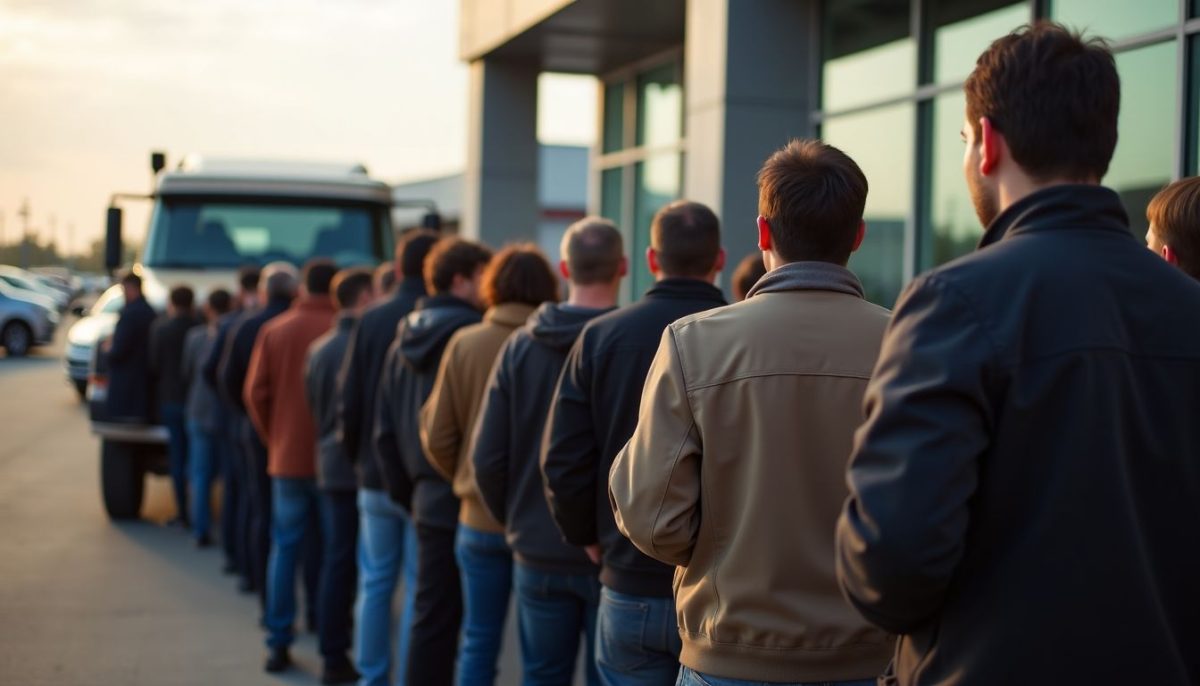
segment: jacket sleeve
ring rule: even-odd
[[[254,346],[254,341],[243,341],[243,327],[246,323],[231,331],[219,368],[219,375],[220,387],[227,401],[235,407],[247,411],[244,400],[245,381],[247,376],[247,370],[244,365],[240,349],[246,345]]]
[[[138,340],[138,332],[140,328],[137,321],[143,317],[139,312],[127,310],[119,317],[114,329],[111,345],[108,354],[109,361],[121,364],[136,355],[141,347]],[[149,341],[142,341],[142,345],[148,345]]]
[[[425,458],[437,473],[449,482],[453,482],[457,467],[458,455],[463,439],[465,418],[460,415],[459,409],[463,403],[458,400],[458,395],[462,392],[458,371],[462,367],[459,360],[460,338],[455,334],[449,342],[440,362],[433,389],[420,412],[420,441]]]
[[[361,319],[352,329],[338,376],[336,392],[336,416],[337,434],[348,458],[353,462],[358,458],[359,447],[364,437],[360,436],[360,428],[362,420],[364,388],[362,367],[366,359],[362,344],[366,337],[361,335]]]
[[[394,407],[398,389],[399,355],[397,351],[398,342],[394,342],[389,349],[382,374],[377,385],[374,426],[375,457],[385,487],[391,500],[410,510],[413,488],[412,480],[404,466],[400,449],[399,437],[396,432],[396,425]]]
[[[880,359],[865,396],[866,423],[858,431],[848,474],[850,494],[837,525],[837,577],[848,599],[867,620],[892,633],[909,633],[938,611],[962,554],[968,519],[968,502],[977,488],[978,461],[988,446],[992,416],[985,388],[993,371],[994,347],[962,295],[947,284],[930,277],[913,282],[900,301],[884,340]]]
[[[488,382],[473,435],[471,457],[477,490],[485,506],[496,521],[502,524],[506,522],[512,421],[508,367],[509,346],[507,343],[498,356]]]
[[[202,375],[213,389],[219,389],[218,376],[218,371],[224,351],[230,325],[226,323],[219,327],[214,341],[208,352],[208,357],[203,361]]]
[[[318,443],[325,434],[320,408],[323,395],[321,386],[323,385],[320,349],[316,344],[307,349],[304,374],[304,389],[307,403],[317,429]]]
[[[269,443],[271,410],[273,401],[273,386],[271,376],[271,365],[269,361],[271,340],[269,335],[260,335],[254,346],[244,386],[243,399],[247,412],[263,443]]]
[[[554,399],[547,419],[540,461],[546,496],[553,517],[566,541],[577,546],[591,545],[598,541],[596,514],[597,489],[600,485],[596,472],[599,459],[599,450],[594,433],[591,410],[591,384],[592,364],[586,349],[587,335],[586,328],[569,352],[558,381]]]
[[[700,526],[701,506],[701,443],[690,405],[673,329],[667,327],[647,377],[640,406],[638,424],[630,440],[617,456],[610,471],[609,494],[618,529],[644,553],[667,564],[685,566],[689,563]]]
[[[164,343],[163,339],[164,319],[154,321],[149,329],[148,356],[148,366],[151,373],[156,375],[160,373],[162,368]]]

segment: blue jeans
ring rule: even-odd
[[[197,423],[189,420],[187,424],[189,440],[189,458],[191,490],[191,521],[193,534],[197,540],[208,535],[211,521],[210,509],[211,503],[211,489],[214,473],[214,464],[216,437]]]
[[[296,585],[297,569],[306,546],[318,544],[319,537],[317,487],[314,478],[291,478],[271,477],[272,503],[271,551],[268,561],[266,623],[268,632],[267,645],[271,648],[286,648],[293,642],[296,611]]]
[[[213,452],[220,467],[223,486],[220,521],[221,529],[221,539],[228,566],[233,569],[249,583],[250,579],[249,562],[246,556],[246,540],[249,530],[248,514],[244,513],[244,484],[242,464],[243,458],[233,434],[232,422],[227,421],[227,425],[219,428],[213,436],[215,442]]]
[[[178,517],[186,522],[189,518],[188,497],[188,442],[184,406],[178,403],[162,403],[159,409],[160,418],[168,432],[168,465],[174,493]]]
[[[673,598],[632,596],[603,587],[597,621],[596,667],[604,686],[670,686],[675,684],[679,671],[678,657],[682,648]]]
[[[699,673],[686,667],[682,667],[675,686],[875,686],[876,679],[844,681],[798,682],[787,684],[775,682],[750,681],[737,679],[716,677]]]
[[[598,686],[599,678],[595,668],[594,652],[600,585],[596,574],[570,574],[543,571],[518,563],[515,571],[524,686],[553,686],[572,683],[581,637],[585,640],[587,659],[586,670],[588,686]]]
[[[358,495],[360,523],[358,596],[355,611],[355,619],[358,629],[355,639],[355,662],[361,677],[360,686],[388,686],[390,671],[395,673],[395,686],[405,686],[406,659],[415,592],[417,571],[417,539],[414,528],[404,510],[390,500],[385,491],[360,489]],[[399,622],[394,621],[392,611],[393,599],[402,568],[404,577],[403,606]],[[395,669],[391,671],[393,646],[400,660]]]
[[[464,617],[459,655],[457,682],[460,686],[469,686],[493,684],[497,675],[497,661],[501,647],[512,584],[512,555],[503,534],[485,532],[460,523],[455,543],[455,551],[461,577],[464,600]]]

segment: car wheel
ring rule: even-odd
[[[72,384],[78,395],[80,401],[86,400],[87,388],[88,384],[86,380],[72,380]]]
[[[132,445],[104,440],[101,447],[101,472],[103,503],[108,516],[114,521],[134,519],[139,516],[143,498],[144,484],[144,469],[136,450]]]
[[[32,331],[25,323],[17,321],[13,321],[6,325],[0,336],[0,340],[9,357],[23,357],[28,353],[32,343]]]

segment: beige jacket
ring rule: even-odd
[[[525,323],[535,308],[522,303],[506,303],[487,310],[483,322],[460,329],[451,337],[443,354],[433,389],[420,414],[420,439],[427,459],[434,469],[453,484],[454,493],[461,501],[460,522],[478,530],[494,533],[503,533],[504,529],[491,515],[481,501],[475,486],[470,450],[475,421],[495,359],[504,343],[514,330]]]
[[[610,493],[619,529],[646,554],[677,567],[674,583],[684,665],[707,675],[745,680],[799,682],[862,679],[880,675],[891,656],[894,640],[861,619],[842,597],[835,576],[834,529],[846,493],[845,472],[855,430],[862,420],[862,400],[890,314],[862,299],[857,277],[834,264],[804,262],[777,268],[762,279],[746,301],[679,320],[666,330],[646,382],[637,429],[614,463],[610,476]]]

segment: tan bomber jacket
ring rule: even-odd
[[[832,264],[804,262],[777,268],[763,278],[746,301],[681,319],[666,329],[645,386],[637,429],[614,463],[610,476],[610,495],[620,530],[644,553],[677,567],[674,582],[683,664],[706,675],[747,680],[798,682],[866,679],[882,673],[892,653],[894,639],[864,622],[842,597],[835,577],[834,528],[847,491],[845,472],[855,430],[862,420],[862,397],[877,358],[889,312],[862,299],[861,286],[851,272]]]

